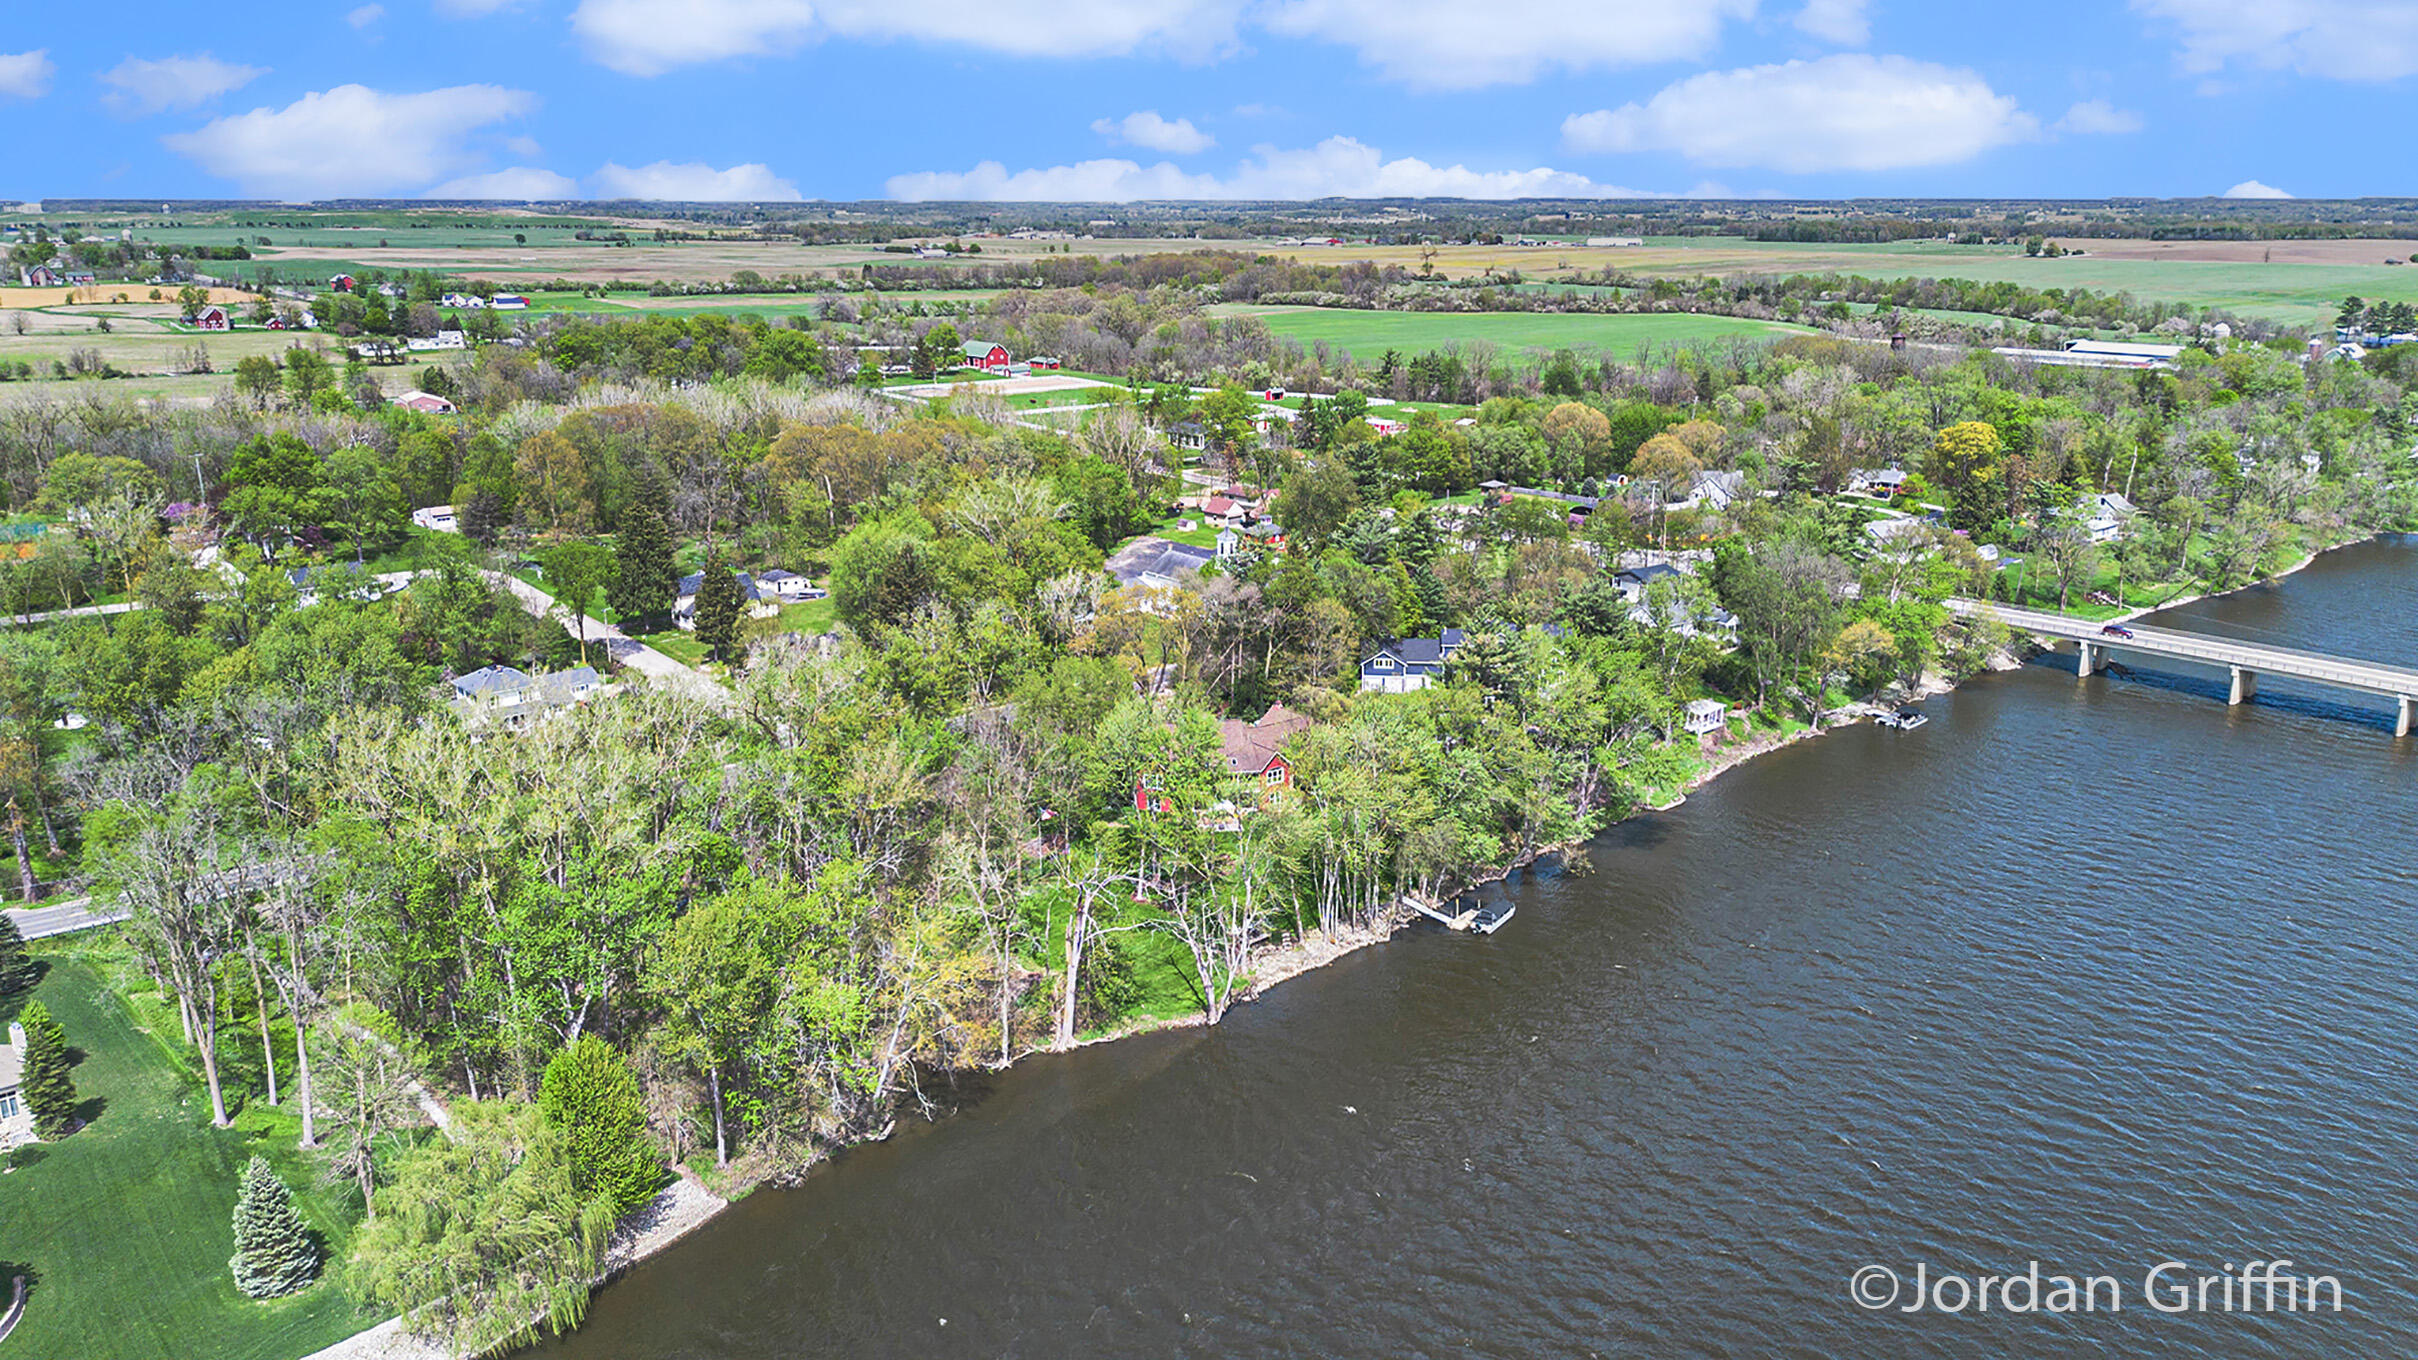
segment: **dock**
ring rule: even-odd
[[[1404,893],[1401,898],[1402,903],[1418,913],[1454,931],[1468,933],[1492,934],[1516,914],[1516,906],[1505,899],[1474,905],[1466,910],[1454,913],[1413,893]]]

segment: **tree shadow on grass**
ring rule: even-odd
[[[90,1096],[76,1105],[75,1114],[79,1130],[90,1126],[100,1118],[108,1106],[107,1098],[102,1096]]]

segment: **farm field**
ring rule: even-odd
[[[1410,353],[1434,350],[1450,343],[1488,342],[1505,348],[1594,350],[1625,356],[1642,347],[1652,348],[1733,338],[1761,339],[1808,333],[1807,328],[1726,317],[1673,314],[1631,315],[1385,312],[1306,307],[1230,304],[1211,309],[1221,314],[1258,316],[1277,335],[1307,345],[1322,341],[1371,363],[1388,347]]]

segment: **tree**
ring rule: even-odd
[[[319,456],[295,434],[283,431],[258,437],[238,447],[226,478],[231,487],[221,507],[234,526],[270,558],[299,530],[326,522],[331,503]]]
[[[297,1292],[316,1280],[321,1264],[320,1252],[293,1203],[291,1192],[264,1157],[253,1155],[242,1174],[238,1201],[233,1213],[235,1251],[228,1264],[240,1291],[250,1298],[277,1298]]]
[[[648,989],[663,1000],[669,1022],[661,1036],[668,1056],[705,1074],[714,1120],[716,1165],[727,1166],[729,1153],[725,1087],[770,1016],[779,979],[771,924],[781,906],[778,893],[758,880],[749,880],[715,899],[695,905],[665,931],[647,965]]]
[[[357,566],[364,563],[367,543],[388,541],[404,532],[408,519],[399,488],[388,474],[384,461],[370,448],[356,445],[333,453],[324,461],[329,525],[343,530],[354,544]]]
[[[590,1033],[556,1054],[544,1070],[538,1103],[549,1121],[562,1133],[574,1190],[583,1196],[606,1193],[623,1212],[651,1199],[664,1177],[662,1162],[646,1135],[646,1115],[637,1082],[624,1058],[600,1038]]]
[[[0,997],[16,995],[33,986],[40,976],[39,968],[28,952],[21,931],[12,917],[0,913]]]
[[[566,436],[552,429],[530,435],[518,448],[513,464],[519,486],[518,502],[524,523],[545,532],[578,533],[586,531],[593,502],[587,458]]]
[[[1344,458],[1330,453],[1298,468],[1286,482],[1273,510],[1289,536],[1314,555],[1339,531],[1360,503],[1359,490]]]
[[[188,284],[178,290],[176,298],[182,317],[188,321],[193,319],[210,304],[208,290],[197,285]]]
[[[237,389],[252,398],[256,410],[264,409],[269,399],[282,385],[282,373],[276,357],[263,355],[251,355],[238,360],[235,370],[235,382]]]
[[[297,346],[289,350],[286,357],[286,381],[289,392],[298,406],[309,407],[320,392],[329,388],[335,377],[333,366],[318,351]]]
[[[356,1240],[361,1284],[369,1299],[401,1312],[407,1330],[467,1356],[504,1350],[545,1330],[559,1331],[578,1325],[615,1215],[610,1196],[578,1194],[562,1136],[534,1106],[465,1101],[454,1108],[453,1136],[424,1143],[401,1160],[387,1197],[389,1211],[364,1227]]]
[[[616,525],[615,567],[605,594],[623,623],[666,618],[674,605],[679,577],[669,523],[670,493],[664,474],[649,460],[635,470],[631,502],[622,512]]]
[[[717,547],[708,551],[695,601],[695,631],[698,642],[705,647],[711,659],[728,662],[735,659],[743,602],[736,576]]]
[[[75,1129],[78,1099],[69,1068],[67,1045],[63,1031],[41,1000],[30,1003],[18,1019],[28,1036],[22,1057],[21,1088],[38,1136],[48,1141],[63,1138]]]
[[[539,556],[545,581],[559,607],[568,611],[580,643],[583,665],[587,659],[585,628],[588,608],[598,595],[609,590],[616,566],[613,552],[600,545],[567,541],[547,549]]]
[[[1951,526],[1971,532],[1985,531],[2003,516],[2004,443],[1997,429],[1986,421],[1963,421],[1939,430],[1932,449],[1932,478],[1949,496]]]

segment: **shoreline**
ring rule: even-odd
[[[737,1188],[731,1198],[715,1194],[675,1166],[675,1181],[659,1197],[616,1227],[594,1288],[599,1288],[696,1231],[763,1183]],[[1234,1007],[1254,1001],[1275,987],[1391,939],[1418,918],[1397,903],[1378,921],[1329,933],[1315,929],[1252,958],[1250,982],[1236,994]],[[1863,700],[1827,712],[1824,722],[1768,739],[1752,738],[1717,749],[1672,801],[1639,806],[1590,833],[1589,841],[1625,821],[1683,806],[1692,792],[1764,755],[1868,721],[1888,705]],[[399,1316],[367,1329],[300,1360],[449,1360],[450,1353],[404,1333]],[[1029,1049],[1011,1062],[984,1069],[1005,1072],[1032,1055],[1067,1053],[1132,1037],[1178,1029],[1207,1027],[1203,1011],[1178,1016],[1144,1018],[1067,1044]],[[1992,654],[1977,672],[1959,679],[1926,672],[1897,703],[1917,702],[1949,693],[1970,679],[2019,668],[2031,656],[2050,650],[2034,643],[2020,655],[2006,648]],[[2278,582],[2310,566],[2325,552],[2359,543],[2388,531],[2380,531],[2309,552],[2291,566],[2224,591],[2198,592],[2116,615],[2122,621]],[[1549,856],[1568,857],[1586,842],[1540,846],[1510,865],[1482,870],[1460,892],[1498,881]],[[848,1146],[882,1142],[897,1128],[895,1120],[879,1134]],[[797,1174],[809,1174],[829,1153]]]

